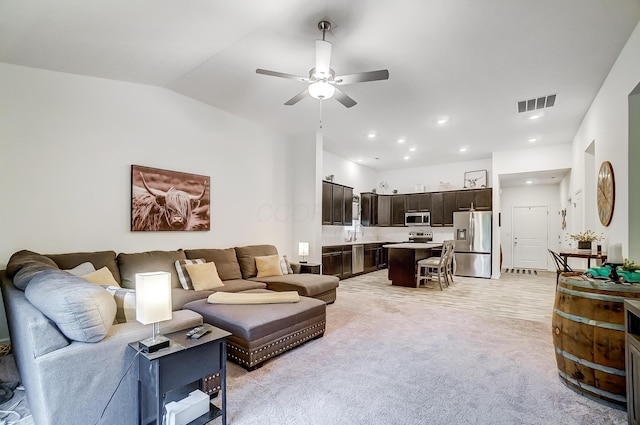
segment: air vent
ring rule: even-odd
[[[541,109],[550,107],[554,106],[556,98],[556,94],[552,94],[554,95],[550,95],[527,100],[517,101],[518,112],[521,113]]]

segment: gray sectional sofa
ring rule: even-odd
[[[97,269],[106,268],[120,287],[133,289],[135,273],[150,271],[169,271],[172,275],[173,318],[160,324],[162,334],[191,328],[203,323],[203,316],[211,323],[227,330],[233,334],[228,341],[229,358],[248,368],[259,366],[263,361],[324,333],[326,304],[334,301],[338,282],[337,278],[307,274],[298,274],[261,278],[256,277],[255,256],[278,254],[276,248],[270,244],[235,248],[165,251],[153,251],[131,254],[109,251],[52,255],[42,255],[28,251],[17,252],[10,258],[6,271],[0,271],[3,295],[13,351],[36,425],[75,425],[112,424],[125,425],[137,423],[137,364],[133,350],[128,349],[128,343],[149,337],[150,328],[135,321],[122,319],[118,305],[112,294],[101,287],[67,271],[89,261]],[[276,304],[249,306],[212,305],[205,300],[213,292],[258,292],[270,290],[296,290],[300,295],[300,302],[295,305]],[[174,265],[177,260],[197,258],[214,262],[224,286],[208,291],[183,290]]]

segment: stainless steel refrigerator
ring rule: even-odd
[[[465,212],[455,212],[453,218],[454,228],[456,275],[474,277],[491,278],[492,218],[492,213],[488,211],[467,211]]]

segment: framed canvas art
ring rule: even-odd
[[[464,188],[482,188],[487,187],[487,170],[477,170],[464,173]]]
[[[194,174],[153,168],[136,165],[131,166],[131,231],[210,231],[210,177]]]

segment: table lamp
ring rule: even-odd
[[[299,256],[302,256],[302,261],[301,259],[300,263],[308,263],[305,259],[305,257],[309,255],[309,243],[307,242],[299,242]]]
[[[617,273],[617,266],[623,265],[622,248],[621,244],[612,244],[609,246],[606,263],[611,266],[610,279],[615,282],[618,282],[619,277]]]
[[[138,342],[143,352],[151,353],[170,346],[169,339],[159,334],[159,322],[172,319],[171,288],[171,276],[169,272],[149,272],[135,274],[136,304],[136,320],[144,325],[152,323],[152,337]]]

